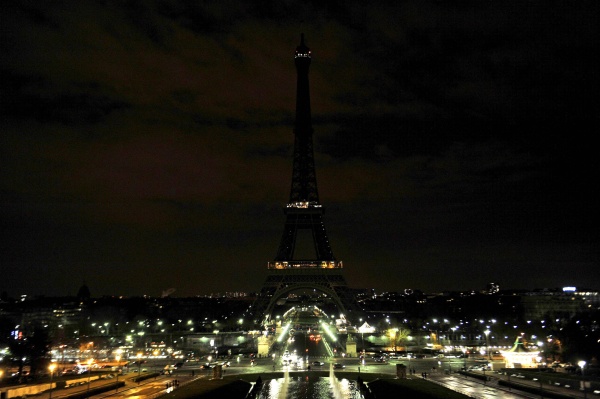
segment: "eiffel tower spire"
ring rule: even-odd
[[[301,44],[296,48],[295,55],[295,62],[297,73],[296,108],[296,115],[294,127],[294,133],[295,137],[292,182],[289,204],[293,204],[297,202],[307,202],[315,204],[319,202],[314,161],[313,146],[312,137],[313,133],[311,115],[309,84],[308,74],[311,61],[311,54],[310,49],[304,44],[304,34],[301,34]]]
[[[287,217],[280,245],[275,260],[277,262],[290,262],[295,259],[294,255],[298,230],[311,230],[314,244],[316,263],[325,262],[336,262],[330,246],[322,219],[323,209],[319,202],[314,157],[309,85],[308,73],[311,62],[311,53],[304,41],[304,35],[301,34],[301,43],[297,47],[295,53],[295,63],[297,72],[296,115],[294,127],[294,147],[292,181],[289,201],[284,211]]]
[[[296,136],[311,138],[313,133],[311,119],[310,95],[308,74],[311,61],[311,54],[310,49],[304,44],[304,34],[301,34],[301,43],[297,47],[295,53],[295,63],[297,71],[296,109],[295,127],[294,132]],[[314,172],[314,164],[313,169]]]

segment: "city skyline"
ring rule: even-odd
[[[294,50],[303,31],[314,58],[309,73],[317,176],[325,223],[335,256],[344,262],[348,286],[393,291],[409,288],[434,291],[479,289],[491,281],[507,288],[599,287],[598,262],[597,194],[592,185],[599,168],[591,138],[598,124],[598,5],[592,2],[556,3],[547,7],[538,2],[448,5],[437,2],[382,3],[377,5],[346,4],[249,6],[240,3],[188,5],[158,1],[126,6],[82,2],[75,6],[2,4],[2,102],[0,175],[2,292],[49,295],[74,294],[84,280],[94,295],[158,295],[172,287],[177,297],[228,291],[259,291],[277,250],[285,218],[281,208],[287,203],[291,179],[295,98]]]

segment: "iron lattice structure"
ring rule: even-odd
[[[344,314],[358,309],[355,298],[350,294],[342,271],[343,267],[342,262],[336,259],[329,243],[323,220],[324,211],[319,201],[314,157],[308,72],[311,61],[311,52],[304,42],[304,34],[295,52],[295,64],[297,72],[296,115],[294,126],[294,147],[292,181],[289,202],[284,209],[286,219],[280,244],[274,261],[268,263],[269,274],[252,308],[252,312],[257,323],[262,316],[268,322],[276,302],[292,291],[303,288],[315,289],[327,295]],[[316,256],[312,259],[295,259],[295,254],[297,237],[300,230],[310,231]]]

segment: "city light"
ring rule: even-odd
[[[277,342],[281,342],[288,333],[288,331],[291,325],[291,321],[290,323],[286,324],[284,328],[283,328],[281,333],[277,339]]]
[[[332,341],[337,341],[337,336],[334,334],[332,332],[327,324],[323,322],[320,323],[320,324],[323,328]]]
[[[120,356],[121,350],[119,350],[117,355],[115,357],[116,363],[117,361],[116,372],[116,392],[118,392],[119,385],[118,384],[119,375],[121,371],[120,366],[121,354]]]
[[[52,363],[49,365],[50,379],[50,384],[49,395],[49,399],[52,399],[53,387],[54,389],[53,384],[52,380],[53,380],[54,371],[56,368],[56,364]],[[0,374],[0,379],[1,377],[1,372]]]

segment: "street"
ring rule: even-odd
[[[317,371],[329,372],[331,364],[341,364],[333,371],[359,374],[385,374],[393,378],[396,374],[396,364],[402,364],[406,366],[408,378],[423,378],[423,373],[427,373],[426,378],[432,382],[472,397],[513,399],[518,398],[539,398],[540,394],[531,394],[498,385],[499,380],[510,380],[510,376],[491,371],[486,371],[487,381],[465,376],[457,372],[463,368],[481,364],[481,360],[452,358],[389,359],[382,363],[369,356],[364,359],[357,357],[329,356],[341,354],[341,350],[331,338],[319,333],[295,332],[290,339],[280,343],[273,356],[256,358],[238,356],[228,359],[230,366],[222,366],[223,376],[250,374],[269,374],[281,372],[282,377],[286,371],[291,373]],[[119,376],[119,381],[126,383],[123,387],[96,395],[91,398],[154,398],[194,381],[201,379],[209,380],[213,378],[214,368],[205,368],[206,361],[186,362],[170,374],[160,375],[138,382],[132,381],[137,377],[153,371],[160,371],[166,366],[166,360],[149,360],[143,366],[142,370],[132,368],[129,372]],[[39,396],[43,399],[59,399],[75,393],[117,382],[116,378],[93,381],[72,388],[57,390]],[[584,397],[581,391],[551,385],[546,383],[542,389],[578,397]],[[519,379],[518,383],[534,387],[542,386],[541,382]],[[502,368],[503,362],[496,362],[494,369]],[[484,374],[482,370],[473,373]],[[516,382],[514,376],[511,382]]]

